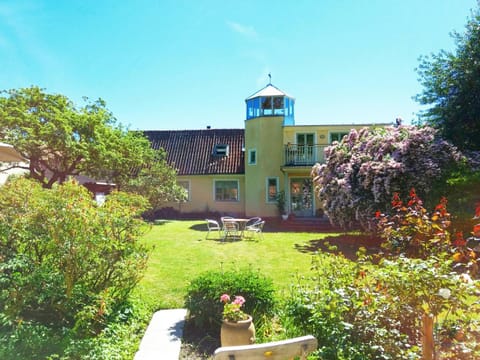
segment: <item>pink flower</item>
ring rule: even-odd
[[[235,296],[235,298],[233,302],[235,304],[237,304],[241,306],[242,305],[245,303],[245,300],[243,296]]]
[[[233,301],[231,303],[231,299],[228,294],[224,294],[220,297],[220,301],[223,302],[223,318],[224,320],[236,322],[242,320],[246,320],[249,316],[243,312],[241,308],[245,302],[245,297],[238,295],[235,296]]]

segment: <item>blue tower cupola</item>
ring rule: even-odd
[[[260,117],[279,116],[284,117],[283,125],[294,125],[294,105],[295,99],[289,96],[284,92],[270,83],[265,87],[258,91],[246,99],[246,120]]]

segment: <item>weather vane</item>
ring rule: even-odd
[[[271,86],[271,73],[268,74],[269,79],[269,83]]]

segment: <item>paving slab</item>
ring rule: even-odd
[[[186,313],[186,309],[170,309],[166,310],[161,310],[154,313],[140,344],[139,349],[135,355],[134,360],[151,360],[155,359],[170,360],[178,360],[180,352]]]

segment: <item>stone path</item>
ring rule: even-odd
[[[167,310],[160,310],[154,314],[141,341],[139,348],[133,360],[151,360],[155,359],[170,360],[178,360],[180,352],[186,313],[186,309],[171,309]]]

